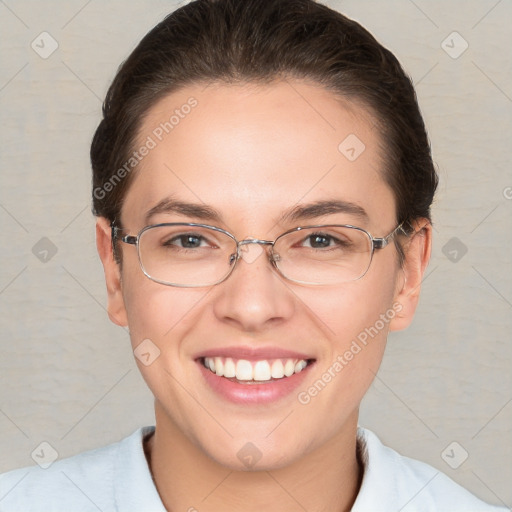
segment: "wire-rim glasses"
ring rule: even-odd
[[[401,224],[383,238],[375,238],[365,229],[346,224],[311,225],[293,228],[281,234],[273,241],[249,238],[239,241],[229,232],[218,227],[199,223],[163,223],[144,227],[136,236],[123,233],[122,229],[112,223],[112,239],[115,250],[115,240],[136,246],[141,269],[148,278],[163,285],[179,287],[203,287],[217,285],[229,278],[240,258],[251,264],[263,250],[262,246],[268,246],[267,257],[274,268],[282,277],[292,282],[307,285],[325,285],[340,284],[361,279],[368,271],[375,251],[385,248],[397,233],[404,232]]]

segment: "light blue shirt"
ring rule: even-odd
[[[143,437],[153,431],[155,427],[143,427],[119,442],[55,462],[46,469],[37,466],[15,470],[0,475],[0,512],[166,512],[152,479],[143,450]],[[359,427],[359,435],[365,441],[368,460],[365,465],[363,483],[351,512],[504,512],[509,509],[489,505],[481,501],[436,469],[426,464],[400,455],[395,451],[383,445],[373,432]]]

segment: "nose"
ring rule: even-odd
[[[217,294],[214,305],[214,312],[217,318],[221,321],[230,323],[247,332],[255,332],[264,330],[271,326],[284,322],[292,316],[295,308],[293,298],[293,294],[273,266],[270,259],[270,246],[272,242],[261,240],[247,239],[239,243],[236,267],[227,280],[217,286]]]

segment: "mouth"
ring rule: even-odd
[[[244,359],[236,359],[229,357],[218,357],[206,357],[200,358],[202,365],[208,370],[216,375],[240,384],[263,384],[288,378],[301,372],[315,361],[312,359],[285,358],[252,360]]]
[[[211,350],[194,358],[208,388],[220,398],[236,404],[255,405],[276,402],[290,396],[293,392],[304,380],[311,369],[315,365],[316,359],[294,352],[278,350],[253,350],[241,348],[230,349],[216,351]]]

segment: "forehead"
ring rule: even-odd
[[[203,85],[197,84],[168,95],[149,110],[139,131],[138,146],[150,147],[141,158],[126,197],[122,215],[131,223],[139,223],[149,209],[166,197],[210,205],[227,216],[243,219],[250,224],[261,218],[275,219],[283,211],[301,203],[338,199],[358,204],[367,211],[371,223],[387,217],[394,222],[394,197],[383,179],[382,141],[375,130],[371,115],[361,106],[340,98],[319,86],[293,80],[284,80],[266,85]]]

